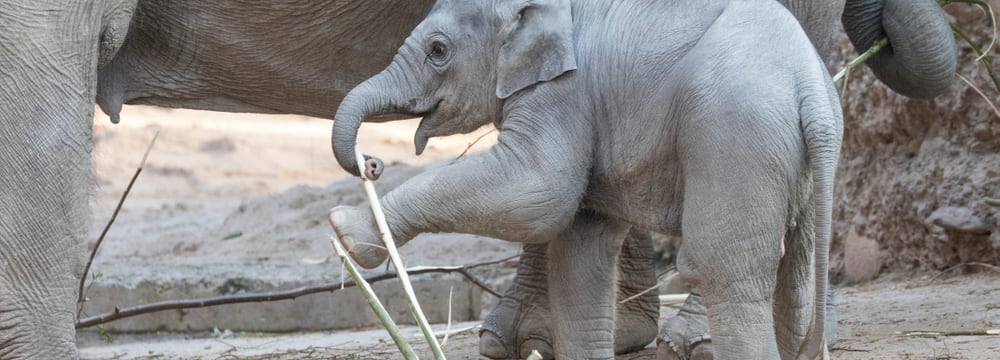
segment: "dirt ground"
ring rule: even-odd
[[[322,205],[304,204],[276,207],[269,203],[306,202],[334,181],[347,177],[332,158],[329,146],[330,122],[295,116],[270,116],[174,110],[145,107],[126,107],[120,125],[113,125],[101,114],[95,120],[94,173],[98,183],[93,202],[95,213],[92,230],[95,239],[139,161],[147,143],[158,129],[161,133],[148,163],[97,259],[97,265],[117,262],[172,261],[191,263],[328,262],[331,250],[326,238],[294,235],[300,226],[319,228],[324,227]],[[942,273],[885,274],[873,282],[837,288],[841,338],[831,353],[835,359],[1000,359],[1000,336],[959,336],[913,337],[898,334],[910,330],[965,331],[1000,329],[1000,273],[985,267],[972,267],[973,274],[961,274],[963,269]],[[396,357],[385,333],[379,329],[361,329],[340,333],[248,334],[232,329],[233,335],[207,333],[113,334],[114,342],[107,345],[97,332],[81,332],[80,343],[84,359],[131,358],[314,358],[379,359]],[[409,121],[365,127],[359,140],[361,148],[388,161],[418,165],[458,156],[475,138],[489,131],[431,141],[423,157],[413,157],[412,135],[417,123]],[[445,252],[415,243],[403,252],[418,253],[432,251],[453,263],[462,263],[469,252],[502,254],[517,248],[510,244]],[[451,359],[477,358],[477,330],[470,329],[451,336],[447,349]],[[473,150],[484,149],[495,141],[495,133],[488,134]],[[452,325],[457,329],[475,326],[475,322]],[[651,351],[631,358],[651,358]],[[664,307],[664,316],[674,311]]]

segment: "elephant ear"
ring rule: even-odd
[[[498,98],[505,99],[514,93],[537,83],[551,80],[568,71],[576,69],[571,5],[569,0],[516,0],[509,4],[508,19],[499,35],[504,41],[500,49],[497,62],[497,81],[496,94]]]

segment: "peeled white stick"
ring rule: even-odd
[[[374,186],[370,180],[365,177],[365,161],[359,147],[355,146],[356,161],[371,208],[389,256],[397,271],[404,290],[408,298],[411,310],[427,341],[430,348],[436,359],[441,360],[445,359],[443,352],[419,304],[405,268],[390,232]]]
[[[413,351],[409,344],[401,334],[398,328],[381,303],[368,282],[359,273],[348,256],[346,251],[337,238],[331,236],[331,242],[341,261],[352,277],[366,299],[370,306],[394,341],[397,347],[407,360],[417,360],[418,358]]]
[[[661,306],[674,305],[684,303],[687,299],[690,294],[667,294],[663,295],[659,295],[659,299]]]

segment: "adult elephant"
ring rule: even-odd
[[[24,0],[0,1],[0,199],[6,205],[0,211],[0,359],[67,359],[77,357],[74,325],[78,282],[85,254],[91,180],[92,123],[95,99],[116,122],[122,102],[241,112],[292,113],[332,118],[340,99],[356,84],[384,67],[400,44],[433,4],[430,0],[384,0],[374,1],[328,0],[252,1]]]

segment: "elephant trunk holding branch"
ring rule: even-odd
[[[382,201],[393,236],[402,244],[422,232],[464,232],[547,246],[547,282],[554,355],[564,358],[612,358],[615,351],[615,274],[622,245],[632,227],[685,236],[680,274],[703,293],[717,359],[819,358],[825,355],[824,319],[833,176],[841,141],[842,123],[837,96],[823,64],[796,20],[777,4],[734,1],[648,1],[621,3],[593,0],[503,0],[472,2],[440,0],[406,40],[390,66],[347,94],[335,118],[332,140],[337,159],[345,169],[359,175],[353,148],[359,125],[368,118],[397,114],[423,116],[414,138],[418,154],[430,137],[466,132],[492,122],[500,129],[498,144],[486,152],[419,175],[385,195]],[[369,210],[342,206],[331,210],[330,223],[355,260],[369,268],[386,259]],[[775,32],[786,34],[778,42],[771,34]]]

